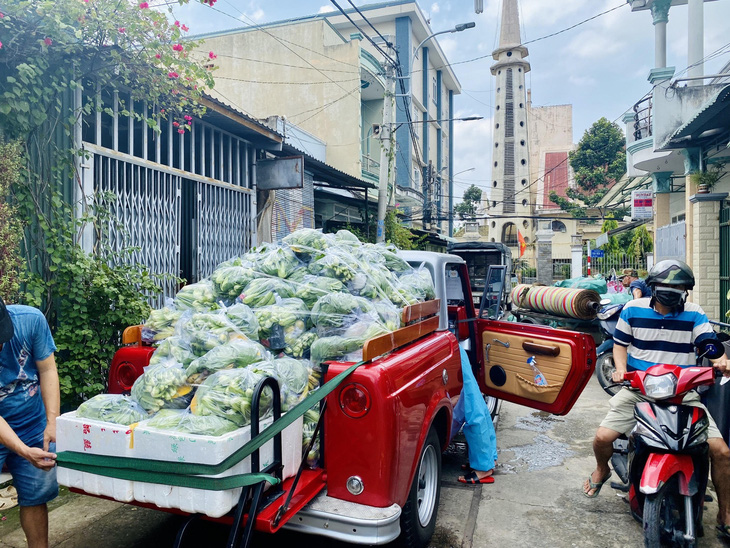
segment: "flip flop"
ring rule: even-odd
[[[598,496],[602,487],[610,478],[613,472],[610,469],[608,473],[599,483],[594,483],[592,480],[592,474],[588,476],[589,488],[589,492],[591,489],[595,489],[594,493],[590,495],[584,490],[583,493],[586,497],[590,498],[594,498]]]
[[[459,482],[472,485],[481,484],[491,484],[495,482],[495,478],[491,475],[480,478],[477,476],[476,472],[472,470],[470,473],[463,477],[459,477],[458,480]]]
[[[17,497],[17,493],[16,488],[12,485],[10,485],[2,489],[0,489],[0,498],[15,497]]]
[[[18,501],[17,497],[8,498],[0,498],[0,511],[5,511],[13,508],[18,505]]]
[[[730,525],[724,524],[726,525],[718,525],[717,524],[716,529],[721,536],[725,539],[730,539]]]

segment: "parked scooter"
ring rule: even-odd
[[[612,396],[616,394],[621,386],[613,383],[612,374],[615,370],[615,366],[613,356],[613,350],[614,342],[613,337],[620,314],[625,304],[612,304],[608,298],[601,301],[602,307],[596,316],[599,321],[599,325],[604,336],[604,340],[597,350],[596,375],[601,386],[608,394]]]
[[[681,403],[688,391],[701,386],[714,384],[714,373],[711,367],[681,367],[667,364],[651,366],[648,370],[628,372],[622,385],[637,390],[655,401],[643,401],[636,404],[634,414],[638,422],[627,439],[619,439],[614,444],[613,469],[626,485],[612,483],[612,487],[627,491],[633,517],[643,524],[645,547],[658,548],[663,545],[695,547],[698,537],[703,535],[702,524],[702,513],[709,468],[707,433],[709,422],[706,412]],[[714,359],[722,356],[724,349],[718,341],[712,340],[698,344],[700,358]]]

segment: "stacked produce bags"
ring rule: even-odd
[[[141,333],[144,341],[157,346],[149,365],[133,385],[130,396],[99,395],[80,406],[76,415],[126,425],[146,419],[155,428],[194,434],[220,435],[250,424],[252,392],[260,380],[268,376],[278,379],[284,413],[320,385],[322,362],[333,360],[355,361],[361,358],[364,341],[401,327],[401,307],[434,298],[435,294],[430,272],[422,267],[414,269],[399,257],[393,247],[362,243],[346,229],[330,235],[314,229],[302,229],[287,236],[280,245],[266,245],[219,265],[209,278],[184,287],[166,307],[152,312]],[[273,396],[267,387],[261,397],[260,416],[270,413]],[[305,415],[304,431],[311,434],[319,414],[314,409]]]

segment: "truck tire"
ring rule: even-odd
[[[406,502],[402,509],[401,518],[401,533],[399,544],[404,548],[426,548],[434,532],[440,496],[441,466],[441,444],[434,428],[432,427],[427,437],[419,457],[415,476]]]

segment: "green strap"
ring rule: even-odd
[[[56,459],[59,466],[116,478],[172,485],[191,486],[189,481],[193,479],[211,479],[209,478],[193,478],[189,476],[206,475],[217,475],[224,472],[243,460],[266,443],[326,397],[348,376],[357,368],[367,362],[361,361],[346,369],[317,390],[312,393],[258,435],[245,444],[218,464],[183,463],[124,457],[96,455],[67,451],[59,452]],[[172,483],[171,478],[180,477],[179,484]],[[223,480],[227,478],[214,478]]]

